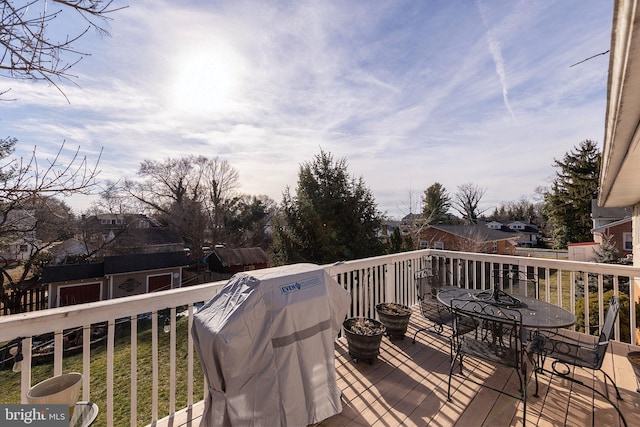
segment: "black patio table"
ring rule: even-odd
[[[446,287],[437,293],[437,299],[446,306],[450,307],[452,300],[471,301],[496,305],[517,310],[522,314],[522,327],[529,329],[553,329],[569,327],[576,323],[577,319],[575,315],[568,311],[558,306],[538,299],[522,296],[514,296],[498,290],[484,290],[466,289],[454,287]]]

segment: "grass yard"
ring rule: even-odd
[[[131,360],[129,323],[121,323],[117,327],[114,357],[114,426],[130,425],[130,368]],[[151,419],[152,385],[152,334],[150,320],[138,320],[137,360],[137,425],[142,426],[147,425]],[[94,426],[106,426],[106,343],[91,350],[91,400],[99,406],[99,415]],[[180,409],[187,406],[187,353],[188,321],[186,317],[178,320],[176,326],[176,409]],[[158,412],[160,419],[169,413],[169,376],[161,373],[169,371],[169,334],[163,332],[162,323],[158,326],[159,371]],[[20,403],[20,373],[15,373],[10,370],[2,370],[0,374],[0,403]],[[32,367],[32,385],[53,376],[53,362]],[[194,401],[201,401],[203,394],[203,374],[196,356],[194,362]],[[82,353],[63,359],[63,372],[82,372]]]

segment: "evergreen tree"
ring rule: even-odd
[[[342,159],[334,162],[332,154],[322,151],[313,160],[300,166],[298,184],[295,195],[291,195],[288,187],[284,192],[281,210],[274,220],[274,261],[279,264],[285,264],[297,262],[312,262],[321,264],[384,254],[384,247],[377,235],[383,220],[383,215],[378,211],[372,193],[365,185],[362,178],[356,179],[348,175],[346,160]]]
[[[615,242],[612,240],[613,236],[606,233],[603,238],[603,240],[599,246],[594,249],[594,261],[600,263],[613,263],[611,264],[619,263],[620,255],[618,250],[615,245]]]
[[[597,197],[601,155],[595,143],[590,140],[585,140],[565,155],[562,161],[554,159],[554,166],[559,168],[552,183],[551,190],[545,193],[543,211],[549,220],[551,227],[554,247],[559,248],[566,247],[568,242],[583,242],[592,240],[591,201]]]
[[[444,186],[437,182],[436,182],[426,189],[423,196],[423,218],[429,223],[435,224],[445,222],[448,220],[447,214],[451,204],[451,199],[447,191]]]
[[[391,235],[389,241],[389,253],[397,253],[402,252],[403,248],[403,239],[399,227],[394,227]]]

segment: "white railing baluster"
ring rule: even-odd
[[[62,375],[63,353],[63,330],[54,331],[54,376]]]
[[[636,328],[637,322],[635,306],[636,298],[636,280],[640,280],[640,278],[629,277],[629,286],[630,308],[630,314],[629,316],[631,337],[630,340],[632,345],[638,345],[636,338]]]
[[[130,425],[133,426],[137,425],[137,323],[138,325],[137,315],[130,317],[130,344],[131,348],[130,361],[130,388],[131,392],[130,401]]]
[[[169,414],[171,415],[175,413],[175,400],[176,378],[176,308],[172,307],[170,310],[170,330],[169,359],[170,363],[169,376]]]
[[[31,336],[21,339],[21,346],[23,358],[22,364],[21,379],[21,403],[26,405],[27,401],[26,398],[28,390],[31,386],[31,378],[32,344],[32,340]]]
[[[155,310],[152,314],[152,409],[152,422],[158,421],[158,314]]]
[[[563,291],[562,278],[563,272],[560,268],[556,269],[556,278],[557,300],[557,305],[561,307],[563,307]]]
[[[82,347],[83,359],[83,375],[82,398],[85,402],[90,400],[90,362],[91,340],[91,324],[87,324],[82,326],[83,348]]]
[[[603,274],[598,273],[597,278],[598,306],[599,312],[598,321],[598,325],[604,325],[604,303],[603,299],[604,289],[604,279]]]
[[[194,403],[193,396],[194,362],[193,360],[194,356],[193,350],[194,350],[193,342],[193,338],[190,332],[192,329],[193,324],[194,306],[191,302],[188,306],[188,326],[187,347],[187,404],[190,408]]]
[[[613,290],[615,295],[619,295],[619,277],[616,273],[613,276]],[[620,340],[620,326],[619,322],[616,322],[614,326],[614,339],[616,340]],[[634,328],[630,328],[630,332],[634,330]],[[629,305],[633,306],[633,303]]]
[[[589,318],[590,316],[589,297],[588,274],[583,271],[580,272],[582,279],[583,292],[584,308],[584,323],[585,333],[589,334],[589,330],[590,322]]]
[[[107,412],[106,417],[108,426],[113,426],[114,424],[113,416],[114,398],[113,392],[114,392],[113,382],[114,376],[114,355],[115,333],[115,319],[111,319],[108,321],[107,334],[107,370],[106,374],[107,386]]]

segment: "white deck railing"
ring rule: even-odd
[[[411,306],[417,302],[413,277],[416,271],[427,266],[438,266],[441,279],[449,284],[466,288],[487,289],[495,285],[495,270],[519,270],[532,280],[523,282],[516,279],[501,282],[500,286],[513,293],[537,297],[560,306],[575,313],[576,306],[586,302],[583,317],[578,321],[585,325],[602,324],[605,313],[604,295],[609,290],[628,297],[628,301],[636,301],[634,279],[640,280],[640,267],[565,261],[527,257],[506,256],[432,250],[417,251],[352,261],[325,266],[329,273],[352,294],[350,316],[376,317],[375,304],[392,301]],[[91,372],[91,347],[87,343],[83,346],[83,377],[82,400],[91,400],[91,375],[107,378],[106,396],[100,404],[108,425],[114,425],[114,379],[115,323],[130,320],[131,340],[126,344],[131,347],[130,378],[130,425],[137,425],[138,408],[137,319],[141,316],[151,316],[152,358],[151,423],[177,411],[175,393],[177,357],[187,357],[186,379],[187,389],[187,407],[202,399],[204,390],[193,390],[194,366],[198,363],[190,333],[187,339],[187,352],[185,356],[176,354],[176,314],[178,308],[186,307],[189,331],[193,320],[194,305],[208,300],[216,294],[225,282],[217,282],[190,287],[100,302],[0,317],[0,343],[22,337],[23,365],[21,373],[21,400],[25,403],[26,393],[32,382],[31,357],[32,337],[54,332],[53,375],[63,373],[63,331],[72,328],[83,327],[83,343],[90,342],[91,326],[101,322],[107,323],[106,372]],[[615,331],[615,340],[621,340],[621,326],[628,326],[630,333],[625,340],[635,345],[636,315],[635,304],[622,305]],[[167,313],[169,333],[169,371],[159,369],[159,312]],[[168,414],[159,414],[159,378],[169,376]],[[593,299],[597,298],[597,322],[590,322],[589,295]],[[620,319],[629,324],[621,324]]]

